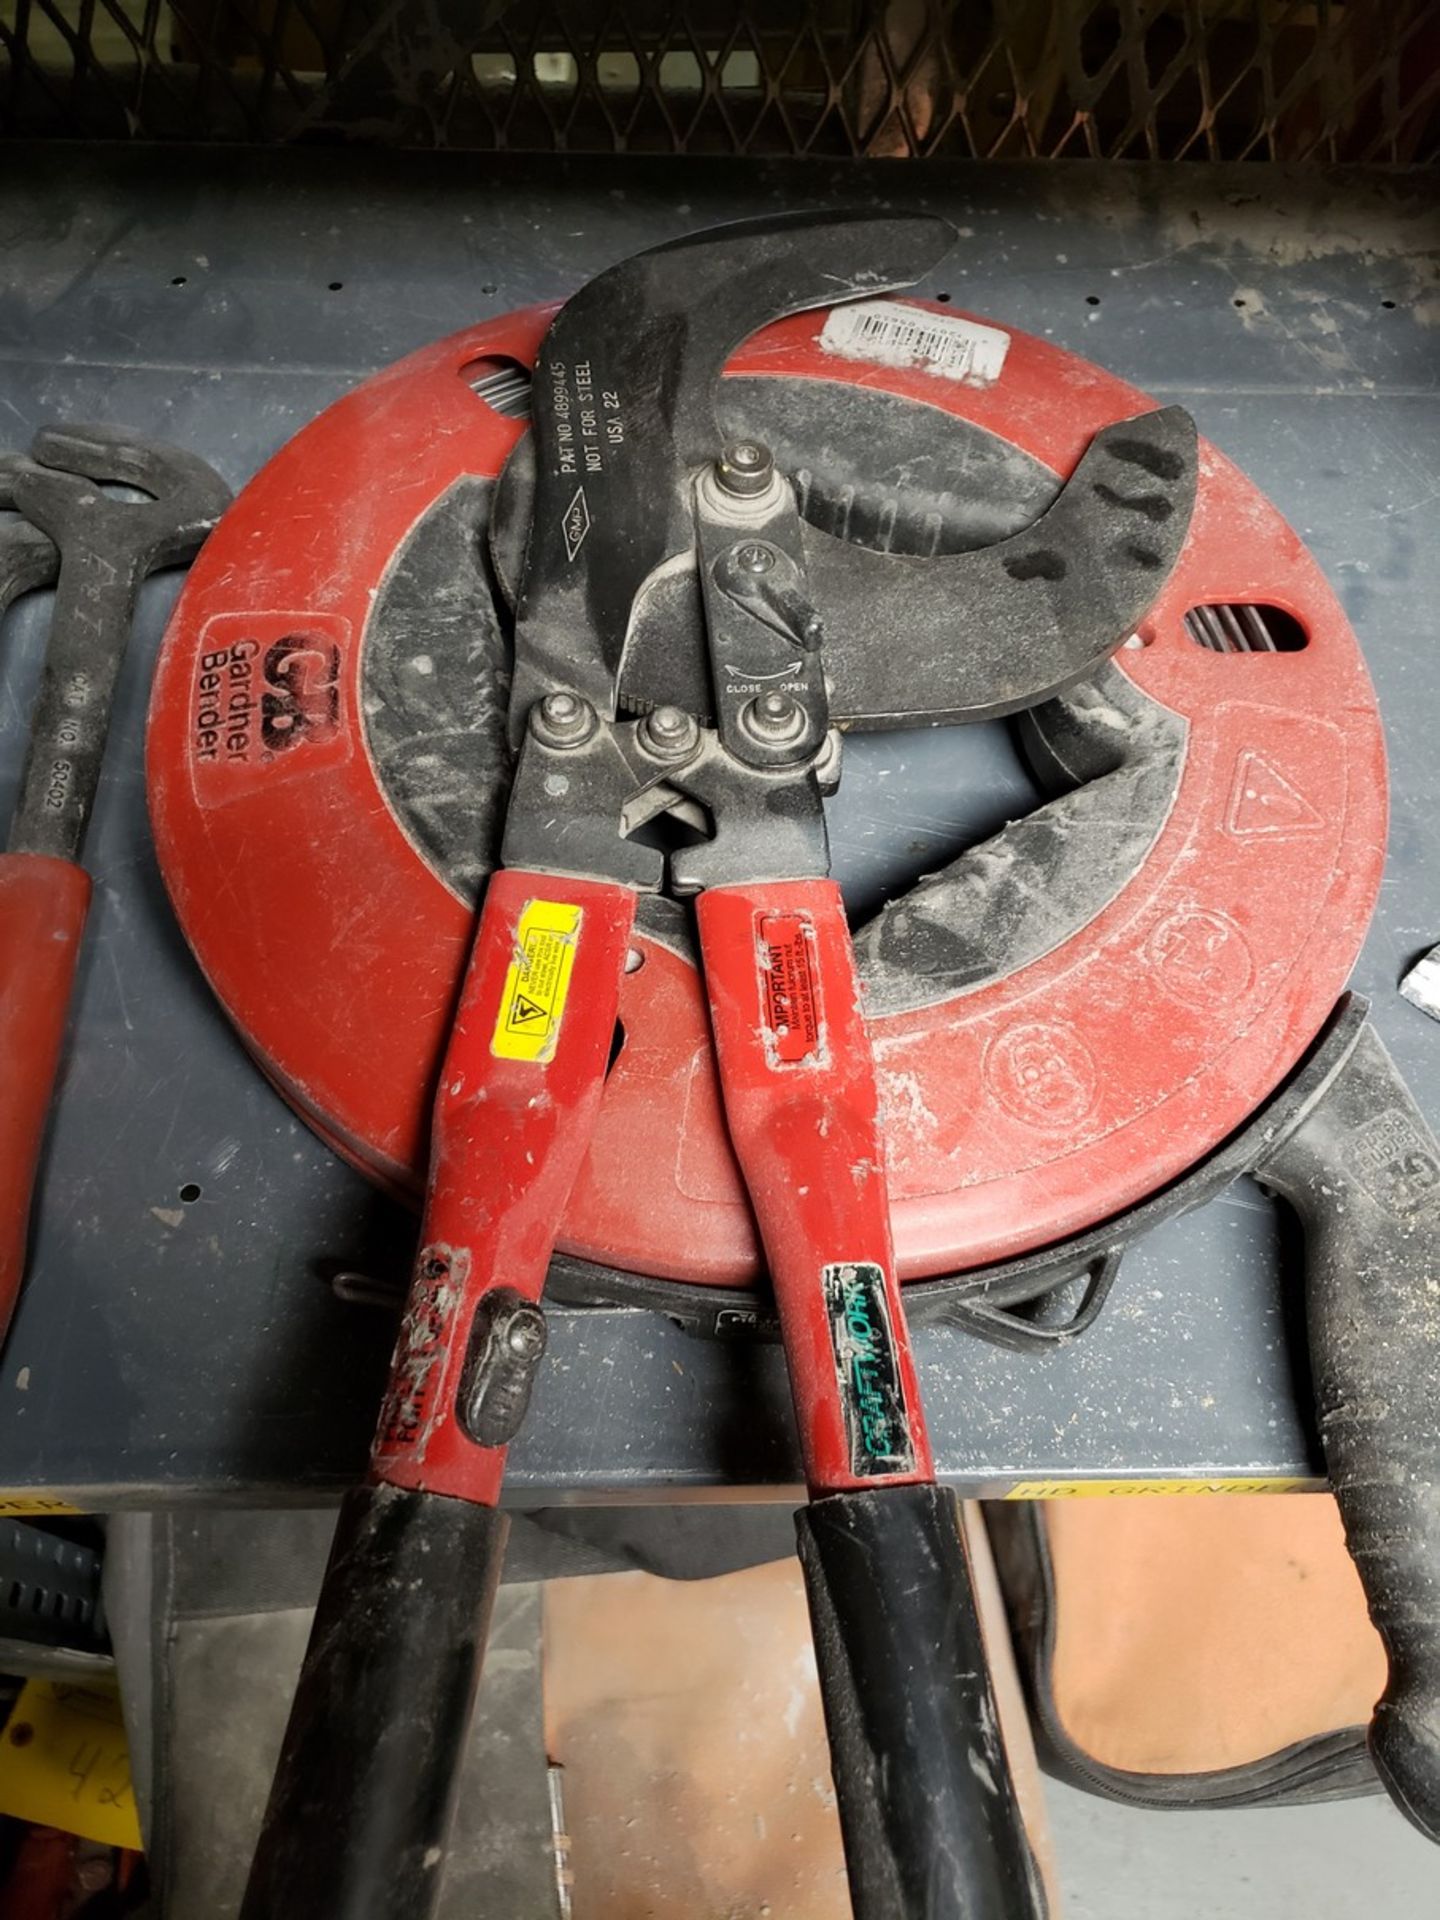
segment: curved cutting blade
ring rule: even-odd
[[[716,456],[721,436],[714,412],[715,387],[725,361],[739,341],[769,322],[802,310],[913,285],[945,256],[956,237],[950,223],[932,216],[804,214],[737,222],[629,258],[588,283],[561,309],[545,338],[534,373],[532,424],[537,470],[531,531],[519,593],[510,733],[518,742],[532,701],[559,685],[579,693],[608,718],[615,713],[616,685],[632,609],[641,585],[670,559],[688,557],[693,547],[688,484],[694,468]]]
[[[1173,405],[1118,422],[1098,432],[1053,503],[1029,528],[993,545],[959,555],[923,558],[876,552],[804,527],[807,586],[826,624],[825,662],[832,683],[831,714],[848,725],[881,728],[977,721],[1027,710],[1093,672],[1119,647],[1151,608],[1179,558],[1189,531],[1196,490],[1198,435],[1188,411]]]

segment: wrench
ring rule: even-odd
[[[14,504],[30,528],[8,528],[0,549],[0,603],[52,576],[58,551],[58,583],[18,806],[0,864],[0,1179],[0,1339],[9,1325],[22,1277],[31,1195],[91,889],[90,877],[78,863],[99,777],[112,702],[141,584],[150,571],[190,561],[230,500],[229,488],[198,456],[107,427],[44,428],[34,437],[30,460],[8,461],[0,471],[0,504]],[[105,482],[124,484],[150,497],[139,501],[119,500],[102,491]]]
[[[43,428],[32,443],[32,462],[19,467],[13,483],[14,503],[60,550],[59,580],[21,795],[8,843],[9,851],[77,860],[96,789],[113,696],[142,580],[157,569],[190,561],[230,500],[229,488],[199,456],[102,427]],[[104,494],[100,482],[119,482],[153,496],[145,502],[124,501]]]

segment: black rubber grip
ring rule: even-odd
[[[796,1515],[800,1557],[804,1568],[855,1920],[1043,1920],[1046,1902],[1006,1762],[957,1506],[948,1489],[924,1485],[842,1493],[816,1500]]]
[[[1430,1839],[1440,1840],[1440,1147],[1379,1039],[1368,1023],[1321,1097],[1256,1172],[1296,1207],[1305,1232],[1308,1324],[1319,1425],[1327,1467],[1373,1620],[1389,1655],[1389,1678],[1371,1723],[1369,1742],[1375,1765],[1395,1802]]]
[[[240,1920],[426,1920],[436,1909],[459,1766],[469,1727],[508,1524],[499,1511],[439,1495],[366,1485],[346,1495],[244,1901]]]

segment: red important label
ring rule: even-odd
[[[800,914],[777,914],[764,917],[760,924],[760,959],[763,1016],[767,1034],[767,1051],[775,1064],[795,1064],[820,1052],[820,1011],[813,931],[807,918]]]

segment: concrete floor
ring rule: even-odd
[[[1101,1802],[1088,1795],[1047,1781],[1047,1799],[1063,1907],[1054,1920],[1360,1920],[1360,1916],[1407,1916],[1417,1920],[1440,1911],[1440,1851],[1427,1844],[1385,1800],[1354,1801],[1325,1806],[1167,1815]]]

